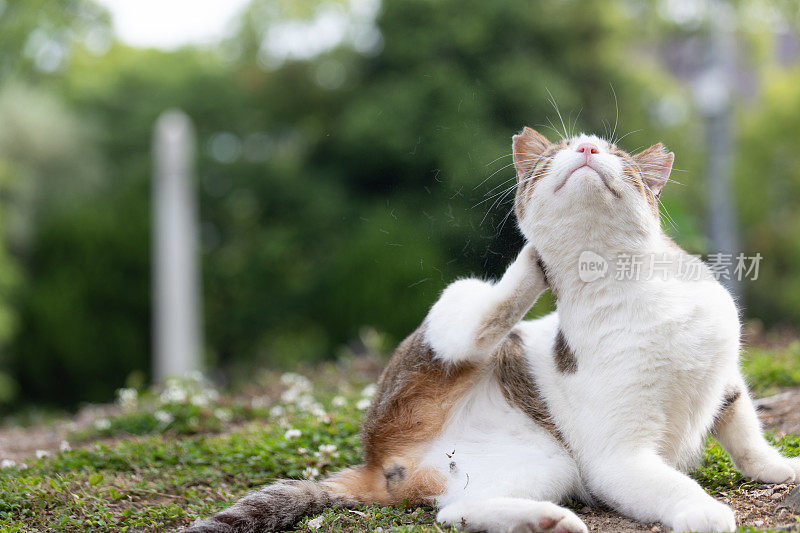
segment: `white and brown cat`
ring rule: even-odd
[[[319,483],[288,480],[269,485],[213,517],[195,522],[190,532],[255,532],[286,529],[302,516],[332,505],[413,502],[436,503],[439,521],[470,531],[587,532],[579,517],[560,505],[566,498],[606,504],[636,520],[662,523],[675,531],[732,531],[736,526],[734,511],[708,494],[685,473],[697,464],[708,432],[722,444],[744,475],[765,483],[783,483],[800,479],[800,460],[783,457],[765,441],[739,368],[740,328],[736,305],[729,294],[700,263],[700,275],[686,280],[672,267],[665,275],[601,276],[588,282],[578,272],[581,253],[591,252],[610,262],[623,257],[658,257],[673,265],[692,260],[661,231],[657,199],[670,174],[674,156],[658,144],[632,157],[600,137],[581,135],[555,144],[528,127],[512,141],[518,182],[515,207],[518,224],[528,243],[497,283],[467,278],[452,283],[443,293],[421,325],[398,348],[383,375],[363,427],[364,464],[344,470]],[[557,297],[557,311],[537,320],[521,321],[540,293],[549,287]]]

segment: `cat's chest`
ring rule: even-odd
[[[714,365],[717,339],[716,324],[708,318],[710,314],[701,301],[686,297],[683,293],[650,290],[635,292],[621,296],[617,293],[599,295],[591,303],[578,300],[569,305],[559,306],[562,333],[565,342],[576,362],[577,371],[585,371],[593,375],[611,373],[622,379],[644,381],[663,378],[665,373],[689,380],[692,372],[708,370]]]

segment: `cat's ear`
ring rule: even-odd
[[[634,159],[641,168],[644,182],[657,198],[658,197],[669,178],[674,160],[674,153],[668,152],[662,143],[658,143],[633,156]]]
[[[551,144],[548,139],[533,129],[526,126],[519,134],[513,136],[512,141],[513,160],[516,171],[518,181],[521,181],[535,164],[541,155]]]

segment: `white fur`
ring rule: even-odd
[[[526,247],[509,267],[501,280],[496,283],[469,278],[456,281],[447,287],[439,299],[432,307],[425,321],[426,338],[438,359],[445,363],[454,363],[465,360],[477,360],[487,358],[508,332],[506,330],[486,339],[478,339],[479,329],[486,319],[502,302],[517,299],[532,302],[547,288],[542,275],[535,264],[536,254],[531,247]],[[516,314],[511,321],[512,325],[519,321],[530,305],[518,305],[510,311]]]
[[[765,441],[739,369],[739,321],[736,306],[727,291],[705,272],[701,280],[691,281],[655,276],[637,280],[616,280],[612,274],[587,284],[578,277],[578,257],[587,249],[612,259],[625,254],[663,254],[677,260],[683,255],[664,236],[644,197],[622,177],[622,163],[600,138],[581,135],[553,157],[550,172],[537,182],[520,227],[530,243],[498,284],[473,279],[461,280],[447,288],[426,319],[426,338],[443,364],[489,357],[504,335],[479,344],[475,336],[483,320],[508,299],[528,298],[531,306],[541,288],[541,274],[535,263],[535,249],[547,266],[551,285],[558,294],[558,312],[518,326],[537,385],[570,451],[504,399],[498,384],[488,377],[465,397],[423,459],[450,479],[446,493],[440,499],[439,520],[472,530],[505,531],[558,514],[567,531],[586,531],[578,518],[565,509],[541,502],[561,503],[567,497],[585,498],[588,492],[625,514],[641,521],[659,521],[677,531],[732,531],[736,526],[733,511],[713,498],[684,473],[696,465],[726,390],[737,387],[742,394],[716,428],[716,436],[745,475],[764,482],[790,482],[800,478],[800,460],[785,459]],[[553,343],[559,326],[576,357],[577,372],[559,373],[553,361]],[[573,147],[587,140],[600,146],[595,165],[618,195],[613,194],[594,171],[579,168],[582,157]]]
[[[549,502],[560,502],[567,497],[582,494],[577,464],[560,443],[523,413],[507,404],[496,381],[489,373],[459,402],[442,434],[430,444],[422,462],[442,472],[448,480],[448,490],[437,499],[439,521],[470,531],[506,532],[513,528],[531,523],[533,531],[546,530],[538,527],[540,519],[549,517],[570,532],[585,532],[586,528],[574,514]]]

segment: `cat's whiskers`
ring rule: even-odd
[[[488,197],[482,200],[473,206],[473,208],[477,207],[477,206],[489,201],[498,196],[506,193],[513,190],[519,186],[532,180],[537,179],[544,175],[544,171],[540,171],[510,186],[502,191],[495,193]],[[508,179],[502,183],[509,181]]]
[[[629,135],[643,131],[642,129],[637,129],[639,130],[633,130],[623,135],[611,143],[612,144],[616,145],[623,139]],[[640,151],[637,148],[636,152]]]
[[[613,140],[615,136],[618,124],[619,118],[619,110],[617,96],[612,84],[610,82],[610,87],[612,91],[614,97],[615,105],[615,122],[613,131],[611,135],[612,140],[612,144],[616,144],[620,140],[618,139],[615,141]]]
[[[503,166],[495,171],[473,188],[475,190],[485,183],[498,173],[505,169],[510,167],[518,163],[523,163],[536,162],[542,159],[546,158],[538,155],[537,157],[524,160],[516,162],[512,162]]]
[[[472,208],[476,207],[482,203],[492,200],[492,198],[496,198],[490,207],[486,211],[479,224],[481,227],[488,216],[494,209],[496,207],[502,204],[508,197],[512,193],[520,186],[526,183],[540,178],[544,173],[544,171],[540,171],[517,183],[483,200],[474,206]],[[513,211],[513,209],[508,211],[502,223],[503,225]],[[502,224],[498,232],[502,230]]]
[[[561,122],[563,130],[563,134],[562,139],[568,138],[568,134],[566,126],[563,117],[553,96],[548,87],[546,90],[550,98],[550,102],[553,106],[556,111],[559,118]]]

